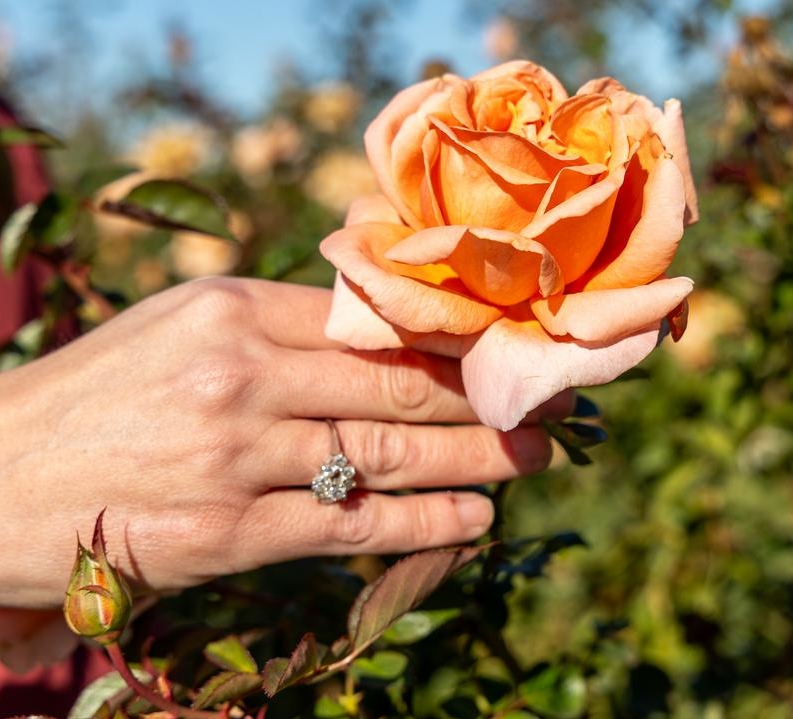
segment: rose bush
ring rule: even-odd
[[[662,110],[609,78],[591,81],[570,97],[553,74],[530,62],[516,60],[465,80],[451,74],[422,82],[399,92],[367,129],[364,143],[382,193],[355,201],[343,228],[322,241],[321,252],[338,270],[327,334],[359,350],[411,345],[460,356],[467,395],[482,422],[505,430],[517,425],[527,411],[567,387],[606,383],[645,358],[671,324],[674,337],[684,330],[685,299],[694,285],[689,278],[665,276],[685,226],[696,219],[697,211],[679,101],[668,100]]]

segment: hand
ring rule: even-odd
[[[456,487],[502,480],[544,469],[551,455],[549,439],[535,423],[542,412],[564,417],[572,405],[572,395],[562,395],[509,434],[479,426],[462,393],[459,361],[408,350],[355,353],[329,341],[322,332],[331,297],[327,290],[253,280],[223,278],[193,281],[146,299],[99,328],[46,357],[0,376],[0,545],[0,605],[42,608],[60,606],[74,556],[76,530],[87,545],[97,515],[104,507],[108,555],[142,592],[194,586],[214,577],[303,556],[402,552],[468,541],[488,530],[493,511],[489,499],[470,491],[441,491],[393,496],[385,490]],[[324,418],[335,418],[343,450],[358,469],[358,487],[344,504],[321,505],[311,496],[310,481],[331,450],[332,434]]]

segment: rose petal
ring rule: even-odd
[[[683,179],[676,163],[671,158],[662,158],[652,170],[644,189],[641,214],[624,247],[618,236],[618,225],[611,229],[615,236],[610,237],[596,263],[591,276],[588,275],[584,286],[588,290],[628,287],[648,283],[663,274],[671,263],[683,233],[683,215],[685,207],[685,191]],[[628,219],[633,215],[629,208],[618,208],[617,213]]]
[[[354,285],[340,273],[336,273],[330,313],[326,324],[325,333],[328,338],[341,342],[356,349],[371,350],[401,347],[414,341],[418,336],[392,324],[380,315],[367,300],[360,289]]]
[[[373,120],[364,134],[364,145],[375,175],[385,195],[409,225],[415,228],[424,226],[421,216],[421,201],[419,190],[424,173],[424,159],[421,151],[423,138],[428,128],[427,114],[433,114],[448,117],[450,88],[464,81],[459,77],[450,74],[418,83],[399,92]]]
[[[489,226],[516,232],[530,222],[541,204],[549,184],[565,168],[584,165],[578,157],[566,157],[548,152],[535,143],[515,134],[506,132],[483,132],[449,126],[434,117],[430,124],[436,129],[439,140],[439,153],[436,170],[430,176],[430,167],[426,168],[427,177],[432,177],[432,191],[445,223]],[[448,183],[443,180],[452,177],[466,177],[466,183]],[[603,171],[603,166],[595,169],[589,168],[588,175]],[[584,181],[588,185],[594,181],[590,176]],[[469,187],[474,194],[465,192]]]
[[[527,413],[566,388],[596,385],[607,383],[637,364],[651,352],[658,340],[659,332],[657,327],[627,337],[613,344],[594,344],[556,341],[549,337],[536,321],[517,322],[503,317],[479,336],[462,359],[463,381],[469,401],[482,423],[503,431],[514,428]]]
[[[589,269],[602,248],[606,240],[618,191],[623,181],[625,172],[623,168],[619,168],[594,184],[553,207],[542,215],[536,216],[533,221],[520,231],[520,235],[536,240],[546,247],[557,261],[567,284],[573,282]]]
[[[482,303],[455,290],[455,284],[459,284],[448,265],[424,265],[416,267],[391,261],[386,258],[387,251],[411,233],[410,229],[400,225],[381,223],[364,223],[347,227],[333,233],[320,244],[321,253],[355,285],[387,321],[413,332],[428,332],[441,331],[456,334],[469,334],[479,331],[497,319],[502,313],[498,308]]]
[[[698,220],[698,207],[696,191],[692,174],[685,135],[681,103],[675,99],[665,101],[663,116],[653,125],[653,129],[657,132],[667,150],[672,156],[682,175],[685,187],[686,206],[685,225],[690,225]]]
[[[358,197],[353,200],[348,210],[345,220],[345,225],[359,224],[365,222],[386,222],[396,224],[400,224],[400,218],[397,211],[384,195],[380,194]]]
[[[656,325],[679,305],[693,289],[693,281],[684,276],[671,279],[662,279],[648,285],[624,289],[598,290],[565,295],[556,295],[547,299],[540,299],[531,303],[532,311],[548,333],[559,337],[570,336],[576,339],[589,342],[610,342],[651,325]]]
[[[514,233],[486,228],[472,228],[457,226],[446,226],[426,229],[415,233],[393,246],[384,254],[387,259],[412,265],[447,262],[470,291],[486,301],[497,305],[508,306],[524,301],[539,291],[544,296],[561,291],[564,283],[561,272],[554,258],[543,245]]]

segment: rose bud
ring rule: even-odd
[[[64,604],[64,613],[68,626],[78,635],[90,638],[104,645],[115,642],[128,623],[132,605],[131,593],[124,578],[109,562],[106,555],[102,526],[103,511],[97,518],[91,550],[86,549],[78,539],[77,555],[68,587]]]

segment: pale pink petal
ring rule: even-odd
[[[397,211],[384,195],[380,194],[366,196],[357,197],[353,200],[348,210],[345,220],[345,225],[359,224],[365,222],[386,222],[400,225],[401,220]]]
[[[657,344],[659,333],[657,326],[611,344],[560,342],[550,338],[536,321],[518,322],[503,318],[482,333],[462,359],[462,372],[467,397],[478,417],[484,424],[503,431],[514,428],[527,413],[566,388],[599,385],[609,382],[643,360]]]
[[[684,276],[671,279],[663,279],[644,286],[622,289],[588,291],[536,300],[531,303],[532,311],[548,333],[560,337],[570,336],[578,340],[590,342],[610,342],[652,325],[656,325],[686,298],[693,289],[693,281]]]
[[[336,273],[330,313],[326,326],[326,336],[356,349],[371,350],[400,347],[415,341],[416,335],[393,325],[383,318],[361,294],[361,290],[350,283],[341,273]]]
[[[686,225],[692,224],[698,220],[698,207],[696,191],[692,174],[688,150],[685,135],[681,103],[675,99],[666,100],[662,117],[654,124],[653,129],[660,137],[667,151],[671,154],[681,173],[684,181],[686,201]]]
[[[646,284],[664,273],[672,261],[684,229],[685,191],[683,178],[676,163],[671,158],[662,158],[651,172],[643,193],[643,205],[641,215],[624,248],[605,246],[604,255],[613,254],[614,258],[601,256],[597,262],[597,267],[605,261],[605,266],[594,271],[592,277],[586,276],[586,290],[618,288]]]
[[[454,290],[454,277],[447,277],[443,288],[430,280],[435,275],[442,276],[451,270],[442,266],[425,266],[414,268],[388,260],[385,256],[389,249],[411,232],[403,226],[383,223],[366,223],[347,227],[337,231],[322,241],[320,248],[322,253],[362,294],[387,321],[412,332],[428,332],[441,331],[456,334],[469,334],[479,331],[503,314],[498,308],[485,304]]]

